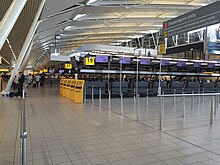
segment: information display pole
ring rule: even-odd
[[[122,93],[122,60],[120,63],[120,96]],[[123,55],[124,57],[124,54]]]
[[[110,57],[108,61],[108,92],[110,89],[110,70],[111,60],[111,56],[108,57]]]
[[[161,64],[161,60],[160,59],[160,63],[159,76],[159,80],[158,91],[158,95],[161,95],[161,72],[162,68]]]
[[[136,99],[138,99],[137,95],[138,96],[138,86],[139,84],[138,84],[139,78],[138,78],[139,77],[139,73],[138,72],[139,71],[139,61],[138,61],[138,55],[136,56],[137,57],[137,63],[136,63]],[[135,53],[135,52],[134,52]],[[135,55],[135,54],[134,55]]]

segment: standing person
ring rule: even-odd
[[[40,86],[44,86],[45,77],[44,73],[42,74],[41,75],[40,82]]]
[[[35,74],[36,87],[40,86],[39,85],[40,79],[41,78],[39,74],[37,74],[36,76]]]
[[[18,89],[17,96],[21,96],[22,97],[23,84],[25,79],[25,77],[23,73],[24,72],[19,72],[18,86]]]
[[[28,76],[27,75],[28,86],[32,86],[31,85],[33,82],[33,77],[30,72]]]

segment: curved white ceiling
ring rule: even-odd
[[[115,45],[130,40],[135,37],[144,35],[152,30],[159,30],[162,26],[162,22],[190,11],[206,5],[215,1],[216,0],[47,0],[40,19],[43,20],[40,24],[38,28],[28,65],[32,65],[46,52],[49,47],[54,46],[55,36],[58,34],[59,38],[56,43],[56,47],[60,49],[61,53],[67,53],[86,43]],[[23,19],[34,18],[35,13],[40,0],[30,0],[26,7],[30,10],[26,10],[22,16]],[[13,46],[16,50],[16,54],[17,56],[22,45],[21,43],[16,44],[17,36],[9,37]],[[1,16],[5,13],[12,0],[0,0],[3,2],[0,8]],[[6,58],[10,61],[10,57],[13,57],[7,49]],[[6,48],[3,48],[0,53],[1,55],[5,54]],[[21,28],[20,25],[16,31],[18,37]],[[26,28],[24,33],[27,34],[28,30]],[[36,10],[32,10],[33,7]]]

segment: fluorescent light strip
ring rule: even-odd
[[[11,51],[13,56],[14,56],[15,61],[17,61],[17,59],[14,52],[9,40],[7,38],[6,40]]]
[[[13,65],[7,61],[3,56],[0,56],[3,60],[11,66]]]

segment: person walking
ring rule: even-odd
[[[40,86],[39,85],[39,83],[41,78],[42,77],[38,74],[36,75],[35,76],[36,87]]]
[[[30,87],[33,82],[33,77],[30,72],[29,75],[27,77],[28,87],[29,85]]]

